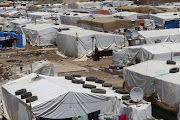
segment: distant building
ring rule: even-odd
[[[91,0],[37,0],[38,4],[50,4],[63,3],[67,3],[68,4],[78,2],[87,2]]]

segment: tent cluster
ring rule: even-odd
[[[112,65],[116,68],[123,68],[124,78],[124,87],[140,87],[144,92],[145,97],[149,97],[154,95],[153,99],[161,102],[164,106],[178,109],[180,105],[179,90],[179,78],[180,32],[179,12],[175,8],[179,3],[166,4],[157,6],[135,6],[132,1],[106,1],[86,2],[73,2],[69,0],[63,0],[64,3],[52,4],[56,1],[39,0],[32,2],[25,1],[21,2],[9,2],[8,7],[0,7],[0,49],[13,48],[23,48],[28,43],[33,46],[43,47],[46,46],[55,46],[62,55],[76,58],[76,61],[85,61],[98,52],[112,53]],[[53,119],[69,119],[80,116],[82,119],[84,117],[97,116],[92,119],[102,120],[107,119],[116,120],[125,115],[128,120],[143,120],[152,119],[152,114],[151,103],[142,101],[140,102],[140,106],[125,104],[123,90],[128,96],[129,92],[123,88],[118,91],[110,84],[103,84],[103,80],[99,80],[100,84],[96,82],[97,79],[92,81],[87,79],[89,77],[71,76],[59,77],[52,63],[45,61],[40,61],[32,64],[28,73],[30,74],[16,80],[9,82],[2,86],[2,103],[5,114],[12,120]],[[39,4],[44,2],[50,4]],[[109,71],[113,71],[111,67]],[[102,93],[96,92],[100,90]],[[94,79],[92,76],[90,79]]]

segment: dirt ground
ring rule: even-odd
[[[29,67],[33,62],[42,60],[46,60],[51,61],[54,65],[58,66],[62,66],[63,67],[59,67],[60,71],[58,75],[61,76],[76,74],[83,76],[93,76],[103,80],[108,83],[112,83],[114,87],[115,86],[122,86],[124,81],[122,78],[118,77],[118,78],[114,76],[114,75],[107,72],[101,71],[100,68],[108,68],[109,65],[112,64],[112,57],[104,57],[99,60],[101,61],[93,61],[91,57],[86,61],[80,62],[72,61],[76,58],[63,58],[57,54],[56,55],[57,48],[56,50],[56,46],[46,47],[33,47],[29,45],[28,45],[24,48],[26,49],[11,50],[4,50],[0,51],[0,87],[4,84],[9,81],[15,80],[21,77],[26,75]],[[23,73],[20,73],[19,66],[19,62],[22,61],[23,65]],[[67,70],[73,66],[73,67],[77,67],[77,71],[69,72],[66,71]],[[78,71],[79,68],[83,68],[82,70]],[[62,72],[62,69],[63,69],[67,72]],[[0,100],[1,98],[1,89],[0,91]],[[154,118],[153,118],[153,120],[158,120]],[[1,116],[0,115],[0,120],[1,120]]]
[[[51,48],[56,48],[56,46],[46,47],[35,47],[28,45],[24,48],[26,49],[10,50],[4,50],[0,51],[0,62],[4,67],[9,68],[10,68],[12,73],[16,73],[20,71],[16,69],[13,68],[17,67],[15,68],[19,67],[19,61],[22,61],[24,67],[25,66],[29,66],[35,61],[43,60],[47,60],[52,62],[56,64],[60,64],[65,65],[71,67],[71,65],[74,65],[82,67],[87,69],[84,71],[64,72],[62,72],[57,75],[62,76],[74,74],[78,74],[82,76],[94,76],[100,79],[102,79],[109,83],[113,83],[111,84],[116,85],[122,86],[123,82],[124,81],[120,78],[114,78],[112,74],[99,70],[99,68],[105,67],[109,68],[108,67],[112,62],[112,57],[104,57],[99,60],[101,61],[93,61],[92,58],[91,58],[86,61],[79,62],[73,61],[76,58],[63,58],[60,56],[56,54],[57,49],[48,50]],[[35,50],[31,52],[25,52],[31,50]],[[28,71],[24,71],[25,74]],[[65,69],[63,66],[62,67],[62,69]],[[8,62],[7,63],[8,60],[12,60]],[[13,79],[11,76],[11,80]]]

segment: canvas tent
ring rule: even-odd
[[[176,29],[169,29],[159,30],[143,31],[138,31],[138,32],[141,36],[145,38],[146,43],[149,44],[155,43],[155,41],[160,40],[162,42],[180,42],[179,35],[180,37],[180,29],[178,28],[174,28]]]
[[[136,64],[138,62],[143,62],[149,60],[156,59],[160,59],[164,58],[168,59],[168,58],[180,56],[180,47],[179,49],[180,43],[174,43],[168,42],[166,43],[161,43],[151,44],[139,46],[134,46],[128,47],[121,49],[115,49],[113,52],[113,65],[118,66],[127,66],[128,63],[131,63]]]
[[[171,12],[169,13],[165,13],[151,14],[149,16],[150,19],[154,20],[157,25],[161,25],[166,29],[175,28],[179,28],[179,18],[180,12]]]
[[[180,103],[180,94],[179,96],[180,90],[180,83],[178,77],[179,79],[179,72],[175,73],[170,73],[169,71],[171,68],[178,67],[179,69],[180,63],[179,61],[176,61],[176,65],[172,65],[166,64],[166,61],[162,61],[151,60],[135,65],[124,68],[124,79],[126,84],[131,87],[137,87],[137,86],[142,88],[146,96],[150,96],[152,93],[156,92],[160,101],[166,105],[171,107],[175,107],[178,108]]]
[[[58,31],[55,27],[57,26],[50,24],[29,24],[24,27],[22,27],[22,30],[25,35],[27,40],[33,45],[41,46],[45,46],[52,45],[52,43],[56,40],[56,36]]]
[[[30,103],[25,103],[25,99],[21,99],[21,97],[15,95],[15,91],[21,89],[25,89],[30,92],[34,95],[38,97],[38,100],[31,102],[32,112],[37,116],[45,118],[54,119],[59,119],[70,118],[85,115],[91,113],[95,111],[100,110],[99,120],[104,120],[104,116],[110,116],[114,117],[122,114],[125,107],[129,110],[124,113],[128,113],[128,120],[137,120],[150,119],[152,118],[151,111],[151,105],[150,103],[140,106],[142,107],[129,106],[128,108],[122,104],[122,100],[121,99],[122,95],[115,93],[112,89],[103,87],[101,84],[93,83],[99,88],[106,90],[106,94],[91,93],[91,89],[86,89],[82,87],[82,84],[75,84],[68,80],[64,79],[64,77],[54,77],[39,75],[38,78],[36,74],[32,73],[24,77],[8,83],[2,86],[2,100],[4,112],[13,120],[32,120],[32,114],[27,106]],[[85,81],[87,84],[91,84],[92,82]],[[80,78],[84,80],[86,78]]]
[[[65,13],[62,15],[60,15],[60,19],[62,24],[64,24],[78,26],[77,23],[78,20],[88,19],[91,14],[83,13],[77,13],[73,12],[75,13]],[[112,15],[107,15],[93,14],[94,17],[101,17],[105,18],[108,17],[112,17]]]
[[[56,14],[55,13],[45,12],[32,12],[27,14],[32,18],[43,18],[43,19],[52,17],[56,17]]]
[[[51,62],[47,61],[36,61],[38,62],[34,62],[31,66],[30,69],[30,73],[34,73],[48,76],[57,76],[57,73],[55,69],[53,64]]]
[[[77,22],[79,27],[81,27],[87,29],[99,31],[109,30],[113,30],[121,28],[126,28],[131,29],[135,27],[136,26],[141,26],[140,22],[141,23],[144,23],[144,20],[135,20],[133,24],[132,21],[127,19],[121,19],[109,17],[94,17],[96,18],[92,20],[88,19],[78,20]]]
[[[69,13],[61,15],[60,14],[60,19],[62,24],[73,25],[77,26],[77,21],[82,19],[89,18],[89,16],[90,14],[76,13]]]
[[[97,48],[98,46],[99,51],[108,50],[112,50],[116,48],[116,47],[120,47],[127,43],[122,35],[116,35],[107,33],[103,33],[89,30],[87,30],[77,27],[73,27],[75,28],[70,28],[70,30],[59,32],[57,36],[57,41],[56,41],[58,48],[58,50],[62,53],[67,56],[74,57],[90,56],[94,50],[96,44]]]
[[[11,30],[13,31],[17,31],[19,26],[22,26],[27,24],[31,24],[34,22],[29,19],[25,19],[19,18],[11,21],[10,22]]]

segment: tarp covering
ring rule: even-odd
[[[122,95],[116,93],[112,90],[107,89],[107,93],[103,95],[101,94],[93,94],[90,89],[86,89],[82,87],[82,84],[75,84],[68,80],[65,80],[64,77],[53,77],[41,76],[40,74],[39,78],[35,79],[36,75],[37,74],[31,74],[22,78],[8,83],[4,85],[2,89],[3,93],[3,107],[8,109],[6,109],[6,110],[9,116],[12,120],[26,120],[22,118],[28,117],[25,119],[27,120],[31,120],[31,116],[28,116],[29,110],[24,102],[25,100],[24,99],[20,99],[20,96],[15,96],[15,91],[20,89],[25,88],[29,91],[34,95],[38,96],[38,100],[34,102],[31,103],[32,109],[33,112],[38,116],[46,118],[57,119],[69,118],[81,115],[83,115],[100,110],[101,110],[101,114],[109,113],[114,114],[120,115],[122,111],[122,102],[120,99]],[[14,109],[14,111],[10,111]]]
[[[128,120],[139,120],[150,119],[152,118],[151,111],[151,104],[149,103],[145,105],[142,104],[141,107],[129,106],[127,109],[126,106],[122,104],[122,100],[121,99],[122,95],[114,92],[112,89],[105,87],[101,87],[103,85],[92,82],[85,81],[84,77],[80,78],[88,84],[96,85],[98,88],[106,90],[106,94],[91,93],[91,89],[86,89],[82,87],[82,84],[75,84],[68,80],[63,77],[54,77],[39,75],[39,77],[33,73],[17,80],[8,83],[2,86],[2,98],[3,108],[6,114],[13,120],[32,120],[32,115],[28,107],[26,106],[25,99],[21,99],[20,96],[15,96],[15,91],[26,88],[25,89],[30,92],[34,95],[39,99],[31,103],[32,111],[35,114],[40,117],[47,118],[55,119],[59,119],[70,118],[84,115],[100,110],[99,120],[104,120],[104,116],[117,117],[123,112],[128,114]]]
[[[55,70],[54,66],[51,62],[47,61],[36,61],[38,62],[34,62],[31,67],[30,69],[30,73],[35,73],[48,76],[57,76],[57,72]]]
[[[159,30],[143,31],[138,31],[138,33],[144,37],[146,41],[147,44],[150,44],[155,43],[156,40],[161,40],[161,42],[180,42],[180,28],[177,28],[173,29],[169,29]]]
[[[165,21],[176,20],[180,19],[179,18],[180,12],[169,12],[167,13],[162,13],[154,14],[150,14],[150,18],[155,19],[153,20],[161,21],[161,23],[165,23]]]
[[[124,68],[124,79],[128,86],[133,87],[140,87],[143,89],[146,96],[150,96],[152,93],[156,92],[161,102],[172,107],[179,107],[180,101],[180,91],[179,72],[175,73],[169,73],[169,71],[171,68],[178,67],[179,69],[180,65],[180,61],[176,61],[176,65],[171,66],[173,65],[166,64],[166,61],[160,61],[150,60],[139,64]]]
[[[121,49],[117,49],[113,51],[113,65],[120,66],[125,66],[129,63],[131,63],[136,64],[136,60],[140,61],[138,62],[143,62],[148,60],[157,59],[168,58],[180,56],[180,47],[179,49],[180,43],[174,43],[168,42],[166,43],[161,43],[151,44],[139,46],[133,46]]]
[[[32,18],[38,18],[36,17],[45,18],[56,17],[56,14],[55,13],[45,12],[32,12],[27,14]]]
[[[66,14],[60,15],[60,19],[62,24],[72,25],[77,26],[77,21],[79,20],[88,19],[91,14],[83,13],[68,13]],[[94,17],[105,17],[103,18],[108,17],[113,17],[111,15],[107,15],[97,14],[93,14]]]
[[[140,26],[142,22],[143,24],[144,22],[144,20],[135,20],[135,22],[136,23],[132,24],[132,21],[127,19],[121,19],[109,17],[96,17],[96,18],[92,20],[88,19],[80,20],[77,21],[79,27],[84,27],[82,28],[89,29],[87,28],[91,29],[92,27],[90,26],[97,27],[98,27],[102,29],[103,30],[112,30],[120,28],[126,28],[131,29],[136,26]]]
[[[92,12],[95,14],[101,14],[106,15],[110,15],[110,14],[109,10],[96,10]]]
[[[77,26],[77,21],[82,19],[89,18],[89,16],[90,14],[76,13],[68,13],[71,15],[65,15],[67,14],[60,15],[60,19],[62,24],[73,25]]]
[[[98,2],[75,2],[77,3],[68,4],[69,9],[70,8],[77,9],[81,9],[95,7],[100,8],[100,4],[102,3]]]
[[[138,19],[138,16],[142,14],[139,13],[133,12],[119,12],[112,15],[116,17],[118,16],[119,17],[123,17],[123,19],[129,19],[133,20]]]
[[[99,51],[108,50],[112,50],[116,48],[117,47],[122,47],[120,46],[124,45],[124,40],[126,45],[127,41],[125,41],[124,36],[98,32],[93,31],[89,30],[85,30],[81,28],[77,27],[75,28],[70,28],[70,30],[59,32],[58,34],[56,43],[57,43],[59,51],[65,55],[67,56],[74,57],[79,57],[92,55],[92,50],[93,52],[95,48],[95,44],[98,47]]]
[[[22,25],[31,24],[34,22],[29,19],[24,19],[20,18],[22,19],[17,19],[10,21],[10,26],[12,27],[12,31],[17,31],[18,30],[17,27],[21,25],[22,27]]]
[[[58,30],[53,27],[56,25],[48,24],[30,24],[26,25],[26,26],[22,28],[23,32],[26,36],[26,39],[29,40],[32,45],[43,46],[45,46],[52,45],[52,44],[56,39],[56,37]]]

